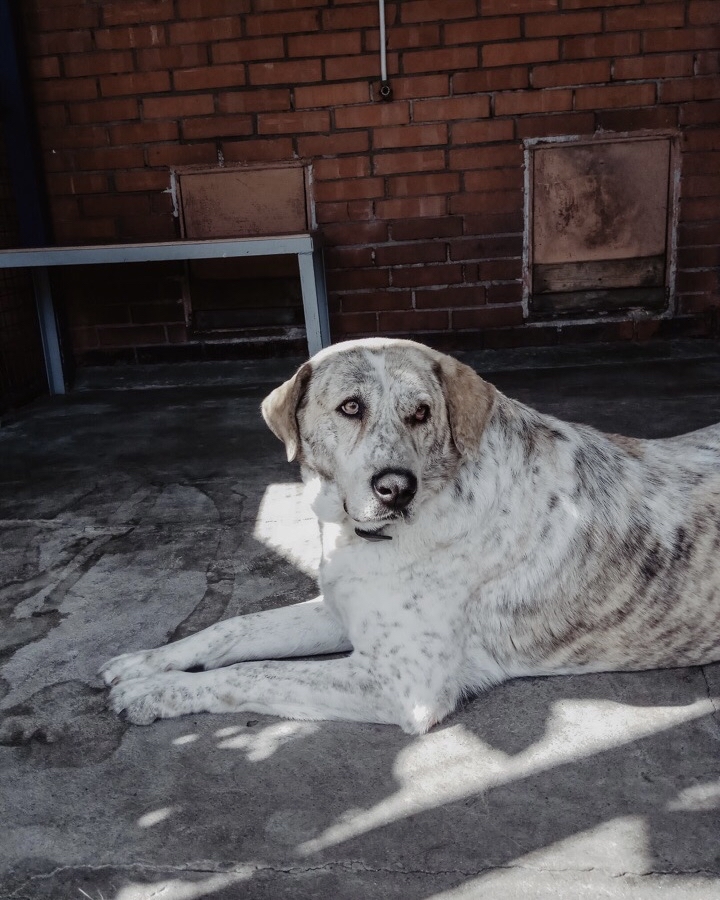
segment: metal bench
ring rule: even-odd
[[[309,355],[313,354],[330,343],[328,312],[322,249],[317,236],[308,233],[269,237],[173,241],[169,242],[0,250],[0,268],[31,268],[32,272],[50,394],[62,394],[66,391],[61,352],[48,268],[57,266],[109,264],[173,260],[177,261],[285,255],[296,255],[298,260]]]

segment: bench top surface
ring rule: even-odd
[[[310,233],[272,236],[228,238],[204,240],[193,240],[77,246],[62,246],[0,250],[0,268],[39,267],[58,265],[67,265],[201,259],[310,253],[319,246],[317,236]]]

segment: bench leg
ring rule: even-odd
[[[330,343],[329,324],[322,251],[318,249],[310,253],[299,253],[298,256],[304,312],[309,355],[311,356]]]
[[[61,395],[66,393],[59,336],[53,303],[49,274],[48,269],[43,266],[32,270],[33,283],[49,390],[51,395]]]

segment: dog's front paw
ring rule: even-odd
[[[147,725],[160,718],[171,718],[193,711],[195,692],[188,680],[191,676],[186,673],[168,672],[120,681],[111,689],[109,697],[109,706],[117,715],[124,712],[126,720],[136,725]]]
[[[113,658],[103,665],[98,673],[106,685],[114,685],[122,681],[147,677],[158,673],[168,671],[171,667],[163,657],[162,648],[155,650],[149,650],[123,654]]]

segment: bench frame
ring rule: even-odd
[[[330,344],[328,311],[322,248],[316,235],[305,233],[271,237],[173,241],[169,242],[0,250],[0,268],[32,268],[33,281],[49,388],[51,394],[64,394],[66,389],[59,335],[48,269],[59,266],[113,264],[154,261],[181,261],[287,255],[297,255],[299,269],[309,356]]]

